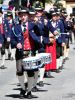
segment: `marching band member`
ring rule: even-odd
[[[65,45],[65,36],[64,31],[65,33],[64,29],[64,25],[60,17],[60,12],[57,12],[57,19],[59,32],[60,36],[59,36],[57,41],[59,41],[57,43],[58,45],[61,44],[59,48],[59,46],[56,47],[61,49],[60,50],[59,53],[60,51],[60,57],[58,57],[57,61],[59,65],[59,69],[62,69],[63,67],[63,54],[64,50],[63,49]],[[58,49],[57,50],[58,52]]]
[[[45,77],[50,78],[55,78],[51,75],[51,71],[55,71],[57,69],[56,64],[56,41],[55,37],[58,33],[54,27],[52,25],[52,21],[54,23],[56,20],[56,12],[55,14],[54,9],[51,9],[49,15],[48,17],[47,15],[48,21],[48,22],[46,26],[46,29],[45,33],[49,36],[45,38],[48,38],[44,40],[48,40],[46,42],[46,53],[50,53],[52,58],[52,62],[50,64],[46,64],[45,67]],[[50,16],[50,17],[49,18],[49,16]]]
[[[37,25],[37,21],[35,15],[36,17],[36,11],[31,7],[29,10],[29,22],[30,20],[33,24],[33,29],[34,30],[30,31],[30,34],[35,43],[34,42],[35,46],[35,51],[34,49],[35,55],[39,53],[38,52],[39,45],[42,45],[40,39],[39,33],[39,29]],[[37,85],[36,87],[38,78],[38,71],[39,73],[38,69],[38,67],[35,71],[34,69],[34,84],[33,85],[32,92],[37,92],[38,90]]]
[[[54,78],[51,74],[52,69],[53,70],[56,70],[56,42],[55,37],[53,33],[54,30],[51,30],[52,28],[51,24],[48,23],[46,26],[46,30],[45,33],[49,36],[45,38],[47,38],[46,41],[47,39],[46,44],[46,53],[50,53],[51,54],[52,62],[48,64],[45,65],[45,77],[50,78]],[[49,18],[49,20],[50,20],[50,19]]]
[[[2,63],[0,68],[3,69],[7,68],[5,66],[5,49],[9,43],[10,41],[10,30],[8,22],[4,17],[3,19],[3,15],[2,8],[0,8],[0,34],[2,34],[3,40],[4,41],[1,49]]]
[[[69,44],[70,37],[72,34],[71,30],[72,28],[72,23],[68,17],[66,12],[65,15],[66,13],[64,22],[65,24],[65,34],[66,32],[65,41],[65,46],[66,44],[65,49],[64,56],[65,60],[68,60],[69,48],[70,47]]]
[[[33,28],[34,25],[30,19],[28,22],[28,10],[26,9],[22,9],[24,10],[19,11],[19,15],[20,23],[16,25],[15,24],[14,31],[15,39],[14,39],[16,47],[16,63],[17,73],[16,73],[18,76],[19,82],[21,86],[20,97],[20,98],[24,98],[25,96],[26,91],[24,83],[24,73],[22,62],[22,59],[30,56],[34,56],[35,54],[34,50],[35,52],[34,40],[32,38],[32,36],[31,36],[34,31]],[[34,98],[34,97],[31,92],[34,82],[34,70],[29,70],[25,71],[27,72],[27,76],[26,79],[27,77],[28,87],[27,94],[27,98],[30,99]],[[25,74],[26,76],[26,72]]]
[[[43,43],[44,33],[44,21],[43,12],[43,8],[40,3],[41,2],[36,2],[35,7],[36,12],[37,12],[36,16],[38,19],[37,27],[38,25],[40,32],[40,38],[42,45],[43,46],[40,46],[39,50],[38,48],[38,53],[42,53],[46,51],[45,50]],[[45,69],[43,65],[42,68],[39,68],[39,77],[38,82],[39,80],[38,85],[42,87],[43,85],[44,87],[43,80]]]
[[[70,35],[68,31],[71,29],[70,26],[67,25],[69,25],[67,20],[66,19],[68,15],[67,14],[65,10],[63,10],[61,11],[61,15],[60,19],[63,23],[64,27],[64,31],[65,35],[64,33],[65,39],[64,43],[65,41],[65,45],[63,47],[64,51],[63,49],[63,65],[67,59],[65,58],[68,58],[69,48],[69,41]]]
[[[8,53],[8,59],[10,60],[14,60],[15,59],[15,55],[14,52],[15,54],[14,48],[15,48],[12,44],[11,42],[13,41],[11,41],[9,44],[7,49]],[[8,12],[7,14],[7,18],[10,29],[10,34],[12,30],[12,27],[14,27],[13,17],[12,13]],[[11,36],[12,38],[12,35]]]
[[[59,65],[59,69],[62,69],[63,65],[63,61],[64,57],[63,59],[64,54],[63,56],[64,50],[63,51],[65,44],[65,32],[64,34],[65,30],[64,32],[65,28],[64,30],[64,25],[61,19],[60,15],[60,11],[58,9],[56,13],[57,13],[57,20],[59,24],[60,28],[59,33],[61,34],[58,39],[58,42],[61,38],[60,44],[61,42],[60,50],[61,48],[60,53],[60,58]]]
[[[56,72],[61,72],[59,71],[60,65],[60,57],[63,56],[63,52],[62,45],[64,45],[64,37],[60,34],[63,33],[64,33],[64,27],[62,21],[58,20],[57,19],[57,15],[56,11],[52,11],[53,15],[52,13],[53,16],[52,17],[51,24],[54,29],[55,30],[56,30],[58,34],[56,36],[55,34],[56,40],[56,53],[57,61],[56,59],[57,68]]]

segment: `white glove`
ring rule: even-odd
[[[53,31],[55,32],[52,34],[57,35],[59,34],[58,31]]]
[[[20,43],[18,43],[17,46],[18,49],[22,49],[22,44]]]
[[[10,42],[10,37],[8,37],[7,40],[7,42]]]
[[[0,47],[1,49],[2,45],[0,42]]]
[[[62,44],[62,47],[66,46],[65,45],[64,41]]]

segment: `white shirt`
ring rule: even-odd
[[[0,17],[0,24],[2,24],[2,17]]]

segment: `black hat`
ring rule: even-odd
[[[0,7],[0,13],[2,13],[3,15],[2,7]]]
[[[66,8],[64,8],[60,11],[66,16],[67,16],[67,13]]]
[[[55,10],[56,9],[51,8],[53,9],[49,9],[51,10],[49,11],[51,16],[53,16],[57,14]]]
[[[8,16],[12,17],[13,16],[11,12],[8,12],[7,15]]]
[[[61,9],[57,9],[56,13],[58,14],[56,15],[60,15],[60,13]]]
[[[67,12],[66,11],[66,8],[62,8],[61,11],[63,13]]]
[[[22,13],[28,13],[28,8],[24,7],[21,7],[19,10],[19,14]]]
[[[31,15],[35,15],[36,13],[35,9],[34,8],[30,8],[29,11],[30,16]]]
[[[36,11],[43,11],[44,9],[44,8],[41,2],[37,1],[36,3],[35,1],[34,8]]]
[[[68,16],[67,12],[64,12],[64,16]]]
[[[51,11],[52,16],[53,15],[56,15],[56,11]]]

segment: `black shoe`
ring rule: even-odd
[[[3,64],[0,68],[1,69],[6,69],[6,68]]]
[[[36,84],[39,85],[41,87],[45,86],[44,85],[43,81],[41,81],[38,83]]]
[[[25,83],[25,89],[27,92],[28,88],[28,83]]]
[[[64,58],[62,64],[65,64],[66,60]]]
[[[51,75],[47,75],[46,79],[47,78],[53,78],[55,77]]]
[[[59,68],[58,70],[57,68],[56,73],[60,73],[61,72]]]
[[[38,88],[36,86],[32,88],[32,92],[37,92],[38,90]]]
[[[59,67],[59,70],[65,69],[63,67],[63,65]]]
[[[20,99],[26,98],[25,97],[25,95],[26,91],[22,89],[21,88],[20,95]]]
[[[67,60],[69,60],[69,57],[64,58]]]
[[[45,74],[45,78],[55,78],[49,73],[51,72],[46,72]]]
[[[27,99],[37,98],[37,97],[31,94],[31,91],[27,93]]]
[[[25,83],[25,87],[28,88],[28,83]]]

